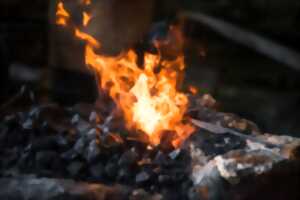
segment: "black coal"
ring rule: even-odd
[[[283,136],[263,135],[255,124],[234,115],[216,112],[208,97],[191,97],[191,107],[188,116],[232,129],[248,136],[255,137],[255,141],[267,141],[276,144],[272,148],[229,133],[218,134],[202,129],[197,130],[178,150],[164,145],[150,146],[146,138],[136,133],[127,133],[121,118],[116,112],[103,112],[100,106],[81,104],[68,108],[53,104],[39,105],[31,103],[17,107],[27,93],[23,91],[22,95],[18,95],[2,109],[0,128],[0,185],[4,185],[8,192],[0,192],[0,196],[4,199],[12,199],[16,198],[14,191],[19,188],[27,188],[18,193],[18,199],[26,199],[25,194],[32,199],[42,198],[35,192],[41,190],[42,185],[45,193],[51,192],[49,184],[63,186],[65,193],[46,195],[42,199],[50,199],[54,196],[62,198],[66,194],[81,199],[110,199],[105,196],[99,197],[98,192],[120,194],[120,199],[230,199],[247,199],[257,192],[274,186],[274,172],[277,178],[283,176],[291,181],[299,177],[299,156],[296,152],[300,145],[299,139]],[[289,187],[284,193],[289,195],[290,199],[296,199],[300,193]],[[97,197],[91,198],[90,193],[96,192],[89,189],[92,184],[97,184]],[[69,190],[74,187],[82,188],[81,192],[74,194]],[[243,191],[250,185],[254,186],[252,190],[243,196]],[[40,182],[40,186],[31,186],[33,182]],[[261,186],[261,176],[267,184]],[[65,183],[67,179],[74,181]]]

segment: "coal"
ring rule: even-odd
[[[78,114],[76,114],[72,117],[71,122],[73,124],[77,124],[80,120],[80,115]]]
[[[168,165],[168,160],[166,155],[160,151],[158,151],[154,158],[153,163],[157,165],[163,165],[161,166],[165,165]]]
[[[84,156],[87,161],[88,162],[90,163],[94,161],[100,156],[101,152],[99,145],[99,141],[98,143],[97,140],[94,140],[90,142],[86,150],[86,152]]]
[[[19,153],[20,155],[19,149],[16,147],[13,148],[5,151],[4,156],[6,159],[1,160],[1,167],[5,169],[7,169],[15,164],[19,158]]]
[[[127,183],[127,184],[132,182],[132,176],[134,173],[130,170],[132,169],[126,168],[120,168],[118,172],[117,180],[123,183]]]
[[[135,180],[135,181],[137,184],[144,183],[150,180],[150,174],[144,171],[142,172],[140,172],[140,173],[136,175]]]
[[[168,175],[159,175],[158,178],[159,183],[163,184],[167,184],[172,182],[172,178]]]
[[[48,135],[50,136],[46,136],[39,138],[35,139],[32,144],[32,149],[33,151],[48,150],[56,149],[57,148],[62,147],[62,148],[67,146],[68,144],[68,143],[65,138],[62,137],[58,135],[53,135],[55,136]]]
[[[67,151],[62,153],[61,156],[62,159],[68,161],[75,160],[73,159],[77,158],[78,154],[77,153],[74,149],[70,149]]]
[[[98,112],[92,111],[89,117],[89,122],[97,124],[98,123],[100,123],[100,116],[96,113]]]
[[[120,158],[118,162],[119,165],[123,167],[126,166],[130,166],[136,164],[137,164],[139,155],[136,153],[135,149],[130,149],[130,150],[125,152]]]
[[[27,119],[22,125],[23,128],[29,130],[31,130],[33,127],[33,120],[31,119]]]
[[[90,129],[86,134],[87,140],[89,141],[97,139],[100,134],[100,131],[98,129],[94,128]]]
[[[291,182],[294,187],[299,186],[298,182],[300,165],[298,165],[300,143],[298,139],[285,136],[276,136],[268,134],[252,135],[256,140],[247,141],[245,138],[228,134],[217,134],[201,128],[188,138],[180,148],[176,149],[169,144],[163,147],[172,137],[172,132],[168,133],[161,145],[148,147],[147,139],[139,140],[139,136],[133,139],[134,133],[126,131],[118,125],[124,122],[111,113],[98,124],[99,114],[93,111],[93,106],[84,113],[77,114],[73,109],[66,109],[58,106],[45,109],[38,106],[22,111],[7,115],[0,123],[0,177],[11,177],[14,185],[19,176],[31,174],[37,177],[67,178],[77,180],[71,184],[77,186],[76,191],[88,189],[78,182],[87,181],[97,183],[103,182],[108,185],[121,184],[135,188],[124,199],[185,199],[189,200],[200,199],[235,199],[230,197],[243,196],[242,200],[251,195],[248,190],[263,197],[261,190],[266,194],[272,194],[266,188],[270,187],[285,188],[284,193],[288,197],[297,196],[297,191],[293,187],[287,188],[279,182]],[[231,124],[233,128],[246,131],[251,123],[239,119],[235,116],[206,111],[211,115],[206,117],[211,123],[215,124],[221,121]],[[45,179],[45,183],[39,179],[32,179],[46,187],[57,184],[61,181]],[[42,191],[46,189],[33,184],[30,189]],[[33,124],[24,129],[23,124],[30,120]],[[275,145],[264,145],[264,143],[255,143],[258,139]],[[31,184],[31,181],[22,179],[19,184]],[[118,130],[112,134],[110,130]],[[13,188],[7,188],[9,192]],[[103,131],[106,126],[107,132]],[[142,133],[135,133],[142,136]]]
[[[73,147],[74,150],[77,154],[82,155],[84,154],[86,146],[87,141],[85,137],[80,137],[77,141]]]
[[[103,178],[105,174],[105,168],[102,163],[98,162],[100,163],[93,164],[89,169],[90,174],[93,179],[103,179]]]
[[[105,167],[105,172],[107,177],[111,179],[115,179],[118,174],[118,171],[119,169],[117,164],[113,162],[108,162]]]
[[[80,122],[76,123],[76,128],[79,132],[79,133],[83,134],[87,132],[91,127],[91,126],[92,125],[87,122],[83,120],[79,120],[79,121]]]
[[[55,162],[59,162],[57,161],[59,158],[59,154],[57,152],[53,151],[41,151],[36,153],[36,164],[39,169],[43,168],[46,169],[51,169],[51,166],[53,166]]]
[[[170,158],[174,160],[178,157],[181,152],[181,150],[179,149],[175,149],[177,150],[172,151],[169,155]]]
[[[78,161],[74,161],[76,162],[73,162],[67,166],[67,170],[72,177],[74,177],[79,174],[82,169],[83,169],[84,165],[84,163]]]

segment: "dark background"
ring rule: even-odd
[[[235,113],[254,121],[265,131],[280,134],[300,135],[300,72],[241,45],[225,38],[199,22],[187,21],[185,29],[187,40],[187,70],[186,79],[188,84],[196,85],[202,93],[210,93],[219,101],[219,110]],[[59,54],[57,43],[53,42],[53,28],[51,22],[51,5],[53,8],[53,1],[32,0],[28,1],[14,0],[1,0],[0,5],[0,44],[1,86],[1,104],[8,99],[25,83],[31,85],[38,94],[42,94],[51,99],[57,100],[63,103],[74,103],[87,100],[93,101],[95,88],[89,75],[79,70],[74,70],[65,64],[58,64],[52,60],[54,54]],[[176,1],[156,1],[153,20],[171,19],[177,13],[186,10],[204,13],[234,24],[243,29],[252,31],[296,51],[300,51],[300,2],[296,0],[200,0],[186,0]],[[81,55],[80,51],[66,41],[60,46],[67,46],[76,61],[76,52]]]

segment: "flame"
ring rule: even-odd
[[[85,53],[85,61],[88,68],[95,72],[99,82],[99,89],[107,91],[116,104],[118,109],[123,113],[127,128],[130,130],[138,130],[148,135],[151,143],[155,146],[159,144],[164,132],[169,131],[174,132],[174,139],[172,143],[176,148],[195,130],[191,125],[183,123],[184,115],[188,105],[188,99],[186,95],[178,91],[178,81],[180,74],[184,68],[184,56],[180,55],[174,60],[163,60],[160,54],[145,53],[143,65],[139,66],[137,63],[138,56],[132,49],[115,57],[98,54],[95,52],[101,48],[101,43],[92,36],[82,31],[78,27],[74,27],[76,37],[86,42]],[[91,18],[89,14],[84,12],[83,25],[86,26]],[[59,18],[61,15],[63,4],[59,3],[57,14]]]
[[[61,2],[59,2],[57,6],[56,19],[56,23],[57,25],[66,26],[67,24],[68,19],[69,21],[70,15],[66,10],[65,11],[64,4]]]
[[[83,26],[87,26],[89,23],[92,17],[86,12],[83,12]]]

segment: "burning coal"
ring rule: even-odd
[[[188,99],[186,95],[178,90],[183,71],[185,67],[183,54],[181,53],[176,58],[171,60],[163,58],[161,51],[161,46],[164,46],[164,42],[155,42],[158,52],[157,54],[149,53],[144,53],[143,63],[140,67],[137,63],[138,57],[134,50],[129,50],[117,56],[110,56],[102,55],[97,53],[101,47],[101,43],[91,35],[84,31],[92,18],[91,14],[87,11],[83,11],[82,16],[82,25],[77,27],[71,21],[72,16],[64,7],[63,2],[59,2],[57,8],[57,25],[68,27],[74,29],[74,36],[81,40],[85,41],[85,61],[88,68],[96,74],[100,91],[106,91],[114,101],[118,108],[123,114],[128,129],[134,131],[140,131],[148,135],[150,142],[154,145],[158,145],[165,132],[172,132],[174,136],[172,140],[173,146],[178,147],[195,129],[189,124],[184,122],[184,115],[188,106]],[[175,27],[170,27],[170,32],[179,39],[182,40],[180,31]],[[91,2],[87,0],[83,0],[82,5],[89,6]]]

